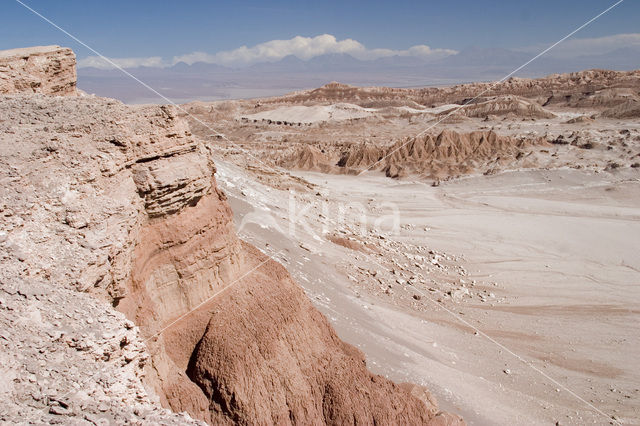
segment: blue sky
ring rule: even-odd
[[[415,45],[427,45],[433,48],[460,50],[470,46],[511,48],[544,44],[555,41],[615,2],[601,0],[512,2],[496,1],[368,1],[184,1],[180,2],[160,0],[151,1],[23,0],[29,5],[103,54],[114,57],[180,56],[195,51],[212,53],[235,49],[243,45],[251,46],[275,39],[289,39],[298,35],[312,37],[322,34],[332,34],[337,40],[354,39],[369,48],[406,49]],[[12,0],[3,0],[0,6],[0,49],[37,45],[56,44],[72,47],[81,59],[91,53]],[[624,33],[640,33],[640,0],[627,0],[579,34],[578,38],[599,37]]]

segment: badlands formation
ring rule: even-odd
[[[249,150],[257,157],[290,170],[307,170],[343,174],[361,174],[367,171],[381,171],[390,177],[420,176],[433,179],[447,179],[475,173],[493,174],[501,171],[528,168],[558,168],[562,167],[595,169],[640,166],[637,147],[637,124],[640,117],[640,71],[623,72],[591,70],[576,73],[555,75],[535,80],[513,78],[500,83],[476,83],[443,88],[410,89],[360,88],[333,82],[317,89],[269,99],[207,103],[195,102],[187,105],[195,131],[205,137],[216,137],[209,127],[227,135],[219,143],[231,156]]]
[[[416,382],[430,388],[445,409],[461,414],[468,424],[639,424],[640,342],[640,250],[640,71],[591,70],[531,80],[514,78],[498,83],[478,83],[427,89],[360,88],[336,83],[275,98],[185,104],[192,130],[214,149],[222,188],[227,193],[241,237],[282,261],[343,338],[363,350],[373,371],[395,380]]]
[[[330,323],[315,307],[281,264],[237,236],[227,197],[217,184],[214,148],[192,133],[188,122],[174,106],[127,106],[115,100],[83,95],[75,90],[75,56],[70,50],[55,46],[0,52],[0,174],[2,194],[0,240],[0,309],[1,381],[0,419],[2,423],[187,424],[396,424],[463,425],[458,416],[441,412],[429,390],[417,384],[397,383],[367,370],[364,352],[339,339]]]
[[[76,92],[72,51],[50,47],[0,53],[0,132],[2,155],[0,338],[2,360],[0,418],[4,422],[116,422],[240,424],[464,424],[490,425],[537,424],[640,424],[639,302],[640,168],[640,72],[594,70],[546,77],[423,89],[359,88],[336,83],[275,98],[186,104],[182,106],[133,106]]]

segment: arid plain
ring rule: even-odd
[[[495,85],[482,83],[437,89],[358,88],[334,83],[315,90],[259,100],[187,104],[192,130],[212,145],[221,159],[217,163],[221,185],[229,195],[239,235],[281,260],[344,339],[363,349],[373,370],[394,380],[418,382],[432,389],[445,409],[460,413],[469,424],[532,424],[540,421],[573,424],[638,421],[638,383],[640,250],[640,125],[638,103],[639,72],[621,73],[594,70],[533,80],[513,79]]]
[[[512,424],[638,424],[639,391],[640,173],[640,72],[593,70],[528,79],[424,89],[360,88],[337,83],[273,98],[176,105],[128,105],[76,89],[75,53],[66,47],[46,46],[0,52],[0,291],[0,422],[98,424],[419,424],[436,426]]]

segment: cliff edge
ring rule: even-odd
[[[0,57],[22,64],[22,70],[35,69],[34,79],[45,76],[41,84],[9,83],[17,67],[0,68],[4,95],[0,95],[0,179],[2,183],[0,238],[0,312],[3,379],[0,420],[46,422],[81,420],[89,421],[186,423],[200,420],[213,424],[462,424],[461,418],[441,412],[426,389],[413,385],[399,385],[367,371],[362,352],[341,341],[282,266],[236,237],[226,196],[216,186],[214,161],[209,147],[191,134],[187,121],[171,106],[128,106],[107,98],[45,96],[49,94],[71,94],[74,84],[53,83],[49,76],[75,76],[73,54],[64,53],[48,68],[41,48],[32,55],[0,53]],[[17,81],[28,82],[32,78],[18,73]]]
[[[76,94],[76,57],[71,49],[53,45],[24,48],[0,51],[0,94],[29,93],[38,93],[50,95],[68,96]]]

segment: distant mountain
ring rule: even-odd
[[[303,60],[295,56],[290,55],[278,61],[252,65],[248,70],[258,72],[327,72],[362,71],[371,66],[371,61],[367,61],[359,60],[348,54],[324,54],[308,60]]]
[[[403,56],[396,55],[392,56],[386,57],[376,59],[370,62],[376,66],[389,67],[403,68],[408,67],[419,67],[436,62],[440,60],[440,58],[434,59],[417,57],[413,56]]]
[[[254,72],[281,72],[285,71],[292,72],[302,72],[307,71],[309,67],[307,62],[293,55],[289,55],[278,61],[254,64],[247,69]]]
[[[532,58],[536,54],[507,49],[470,47],[445,58],[426,58],[406,56],[395,56],[369,60],[361,60],[347,54],[327,54],[304,60],[291,55],[277,61],[261,63],[242,68],[231,68],[220,65],[199,62],[190,65],[182,62],[166,68],[138,67],[128,71],[167,97],[182,102],[199,99],[205,100],[256,97],[278,95],[290,91],[318,87],[330,81],[336,81],[356,85],[372,85],[402,87],[454,84],[461,82],[499,80]],[[516,74],[522,77],[537,77],[553,73],[570,72],[593,68],[624,70],[640,68],[640,48],[633,47],[614,51],[604,54],[567,58],[547,55],[537,59]],[[160,102],[161,98],[118,70],[105,70],[93,68],[79,68],[78,73],[78,86],[88,92],[120,99],[126,102]]]
[[[312,58],[307,62],[313,69],[318,70],[343,71],[356,70],[361,71],[370,61],[359,60],[348,54],[327,54]]]

